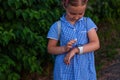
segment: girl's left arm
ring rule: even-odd
[[[94,51],[100,48],[100,44],[98,36],[96,30],[94,28],[88,31],[88,35],[89,43],[84,45],[83,46],[83,54],[89,52]],[[79,53],[79,49],[78,48],[74,48],[74,51],[77,53]]]
[[[94,28],[92,29],[89,31],[88,30],[88,35],[89,43],[84,45],[83,46],[83,53],[94,51],[100,48],[100,44],[98,36],[96,30]]]

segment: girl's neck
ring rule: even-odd
[[[73,25],[77,22],[76,21],[72,21],[65,15],[66,20],[69,22],[71,22],[69,23]]]

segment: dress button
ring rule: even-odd
[[[72,29],[75,31],[76,31],[76,29]]]
[[[77,38],[73,39],[76,41],[77,41]]]

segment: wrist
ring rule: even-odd
[[[75,53],[79,53],[79,49],[77,47],[73,49]]]
[[[62,48],[63,52],[66,52],[66,46],[63,46]]]

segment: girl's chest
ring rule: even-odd
[[[66,43],[70,41],[71,40],[76,39],[78,42],[79,45],[82,41],[83,43],[86,42],[88,38],[87,35],[87,28],[83,25],[79,25],[77,26],[73,26],[75,27],[71,26],[63,27],[61,29],[61,37],[62,41],[66,42]],[[83,42],[83,41],[84,41],[85,42]]]

